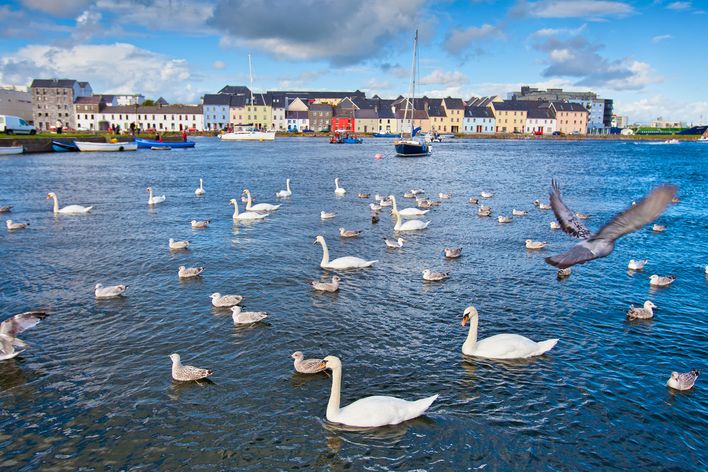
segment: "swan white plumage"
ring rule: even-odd
[[[244,189],[242,193],[247,195],[247,200],[246,211],[264,212],[268,212],[277,210],[281,205],[274,205],[266,203],[260,203],[252,206],[252,199],[251,194],[249,189]]]
[[[415,219],[413,220],[409,220],[404,223],[402,221],[400,213],[395,213],[396,219],[396,223],[393,230],[400,232],[401,231],[414,231],[426,229],[430,223],[430,221],[425,221]]]
[[[289,197],[293,194],[292,193],[290,185],[290,180],[288,177],[286,180],[286,190],[282,190],[278,192],[276,192],[276,197],[279,198],[284,198]]]
[[[462,353],[466,355],[484,358],[497,359],[520,359],[539,356],[552,349],[558,341],[558,339],[550,339],[540,342],[533,341],[523,336],[507,333],[491,336],[480,341],[477,341],[478,322],[478,312],[474,306],[469,306],[464,312],[461,322],[462,326],[465,326],[466,322],[470,320],[470,326],[467,338],[462,347]]]
[[[323,236],[319,235],[315,239],[314,244],[321,244],[323,251],[323,256],[320,265],[321,268],[330,269],[337,269],[341,270],[348,269],[363,268],[371,266],[378,261],[376,260],[368,261],[361,258],[350,256],[341,257],[330,261],[329,258],[329,253],[327,245]]]
[[[59,209],[58,196],[53,192],[49,192],[47,195],[47,199],[53,199],[53,212],[56,214],[81,214],[90,212],[93,206],[86,207],[78,205],[70,205]]]
[[[201,196],[205,194],[205,190],[203,188],[203,180],[201,177],[199,180],[199,186],[194,192],[196,196]]]
[[[419,216],[423,216],[431,210],[422,210],[418,208],[406,208],[398,210],[397,203],[395,196],[391,195],[390,194],[389,198],[392,202],[393,208],[392,212],[400,214],[404,218],[409,218]]]
[[[340,196],[345,194],[346,192],[347,191],[343,188],[339,186],[339,177],[335,178],[335,194],[340,195]]]
[[[238,204],[236,199],[232,199],[228,202],[234,206],[234,210],[233,217],[234,220],[257,220],[262,219],[267,217],[269,215],[266,213],[262,213],[264,214],[254,212],[246,211],[248,212],[239,213],[238,208]]]
[[[398,424],[423,415],[426,411],[438,397],[438,394],[416,401],[410,401],[388,396],[372,396],[359,399],[344,407],[340,407],[342,368],[341,360],[334,356],[326,356],[323,361],[322,365],[332,370],[332,388],[326,411],[326,417],[328,421],[354,427],[371,428]]]
[[[153,196],[153,191],[152,187],[148,187],[146,190],[149,194],[148,204],[151,205],[158,204],[163,202],[167,199],[165,195],[159,196]]]

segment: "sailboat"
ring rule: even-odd
[[[273,141],[275,138],[275,131],[265,131],[257,129],[252,125],[244,126],[232,132],[220,134],[217,137],[224,141]],[[249,107],[254,107],[255,110],[255,103],[253,91],[253,80],[251,60],[251,54],[248,55],[249,67],[250,89],[251,93]]]
[[[430,145],[419,137],[416,139],[416,133],[421,129],[415,127],[414,121],[415,115],[415,92],[416,78],[417,56],[418,30],[416,30],[414,39],[412,69],[411,79],[409,89],[409,98],[407,99],[402,123],[405,124],[408,117],[409,107],[412,107],[410,117],[410,132],[407,133],[401,130],[401,139],[394,141],[396,155],[400,157],[421,157],[429,155],[432,149]]]

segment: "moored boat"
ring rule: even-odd
[[[78,152],[79,149],[74,142],[70,142],[52,141],[52,147],[55,152]]]
[[[275,138],[275,131],[263,131],[252,128],[247,128],[245,129],[239,130],[232,132],[220,134],[217,137],[223,141],[273,141]]]
[[[75,141],[76,146],[83,152],[93,152],[136,151],[138,147],[138,143],[134,141],[128,142],[117,142],[113,143],[99,142],[91,142]]]
[[[398,133],[373,133],[372,137],[381,138],[400,138],[402,134]]]
[[[0,147],[0,155],[8,155],[21,154],[25,151],[23,146],[11,146],[9,147]]]
[[[161,141],[144,139],[140,138],[136,138],[135,141],[137,144],[139,149],[150,149],[154,147],[186,148],[191,148],[195,147],[196,142],[192,141],[177,141],[173,142],[169,141]]]

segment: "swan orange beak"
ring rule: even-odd
[[[468,320],[469,320],[469,316],[468,314],[464,314],[462,319],[461,322],[461,326],[465,327]]]

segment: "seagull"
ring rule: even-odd
[[[340,237],[347,238],[357,237],[360,236],[363,231],[361,230],[346,230],[345,228],[341,227],[339,230]]]
[[[589,214],[585,214],[577,212],[576,211],[575,216],[582,220],[586,220],[590,218],[593,215]]]
[[[629,263],[628,264],[628,269],[631,270],[643,270],[645,266],[649,261],[648,259],[638,260],[630,259]]]
[[[658,307],[652,302],[648,300],[644,302],[643,307],[635,307],[634,305],[630,305],[630,307],[626,313],[627,319],[631,320],[642,319],[650,319],[654,317],[653,309]]]
[[[191,223],[191,227],[194,229],[206,229],[209,225],[210,224],[210,220],[192,220]]]
[[[326,365],[322,359],[304,359],[303,353],[299,351],[295,351],[291,356],[294,360],[294,366],[295,370],[299,373],[306,374],[313,374],[321,372],[327,369]]]
[[[387,248],[393,249],[397,249],[403,246],[403,244],[405,241],[404,239],[399,237],[398,239],[394,241],[388,239],[384,237],[385,245],[386,243]]]
[[[481,191],[480,194],[480,196],[486,199],[492,198],[494,194],[493,192]]]
[[[31,225],[28,223],[17,223],[12,221],[14,220],[6,220],[6,224],[8,231],[12,231],[16,230],[25,229]]]
[[[557,274],[557,278],[560,279],[566,278],[570,276],[571,274],[571,269],[569,266],[568,268],[562,269],[558,269]]]
[[[13,207],[12,205],[7,205],[9,206],[0,206],[0,213],[6,213],[11,212],[11,211]]]
[[[512,216],[524,216],[528,215],[528,212],[523,210],[512,209]]]
[[[552,209],[552,206],[547,204],[541,203],[539,202],[538,208],[542,210],[547,210]]]
[[[527,249],[534,250],[538,250],[542,249],[546,247],[548,243],[547,242],[537,241],[532,240],[528,239],[529,240],[525,240],[525,246]]]
[[[370,203],[369,206],[372,211],[377,212],[381,210],[382,209],[381,205],[376,204],[372,203]]]
[[[425,269],[422,273],[423,275],[423,279],[427,281],[441,281],[449,278],[449,273],[443,272],[434,272],[429,269]]]
[[[451,197],[451,195],[449,194],[440,192],[438,195],[439,198],[442,199],[450,199]]]
[[[234,324],[238,325],[241,324],[252,324],[261,321],[269,315],[265,312],[242,312],[241,307],[235,305],[232,309],[232,317]]]
[[[95,286],[95,298],[100,299],[116,298],[124,294],[128,286],[126,285],[119,285],[104,287],[102,284],[98,283]]]
[[[179,381],[196,381],[207,377],[214,373],[212,370],[199,368],[182,364],[180,354],[174,353],[169,356],[172,361],[172,379]]]
[[[655,220],[665,209],[676,192],[678,188],[672,185],[663,185],[653,190],[635,206],[627,209],[617,215],[594,234],[570,211],[560,197],[560,190],[555,180],[552,180],[550,193],[551,205],[555,215],[564,232],[582,240],[566,253],[549,257],[544,260],[550,264],[559,268],[565,268],[609,255],[613,251],[616,240],[625,235],[635,231]]]
[[[169,239],[169,249],[172,250],[181,250],[188,249],[190,242],[186,240],[182,241],[176,241],[173,239]]]
[[[666,227],[667,226],[656,224],[655,223],[652,227],[652,230],[655,232],[661,232],[665,231]]]
[[[331,219],[335,217],[336,215],[336,213],[335,212],[331,212],[321,211],[320,215],[323,220],[327,219]]]
[[[479,203],[479,199],[474,197],[470,197],[468,201],[470,204],[477,205]]]
[[[460,257],[462,253],[462,249],[461,247],[457,248],[451,248],[447,247],[445,248],[444,249],[444,254],[446,258],[455,259],[453,258],[458,258]]]
[[[239,304],[243,300],[243,296],[239,295],[223,295],[217,292],[210,294],[211,299],[213,307],[231,307]]]
[[[424,189],[416,188],[412,189],[410,191],[413,195],[417,195],[420,194],[425,193]]]
[[[511,223],[512,221],[512,217],[501,215],[497,218],[499,223]]]
[[[676,280],[676,276],[672,275],[666,276],[660,276],[655,274],[650,277],[650,285],[653,286],[665,287],[670,285]]]
[[[550,222],[550,229],[555,230],[561,229],[561,227],[559,223],[555,221],[551,221],[553,222]]]
[[[671,376],[667,382],[667,386],[677,390],[689,390],[694,386],[695,382],[699,375],[699,371],[696,369],[694,369],[689,372],[685,373],[672,372]]]
[[[199,276],[205,269],[202,267],[187,268],[184,266],[180,266],[178,273],[179,278],[191,278]]]
[[[415,194],[411,191],[408,191],[404,193],[403,198],[411,199],[415,198]]]
[[[312,281],[311,284],[314,290],[320,291],[331,292],[335,292],[339,290],[339,283],[341,279],[339,276],[335,275],[332,278],[331,282]]]
[[[0,361],[13,358],[28,348],[28,344],[16,337],[20,333],[35,326],[42,320],[49,315],[43,311],[30,311],[13,316],[0,323]],[[15,347],[24,348],[16,351]]]
[[[368,193],[359,193],[358,192],[357,197],[362,199],[366,199],[370,198],[370,194]]]
[[[491,216],[492,208],[490,207],[485,206],[481,206],[478,210],[478,216],[488,217]]]

